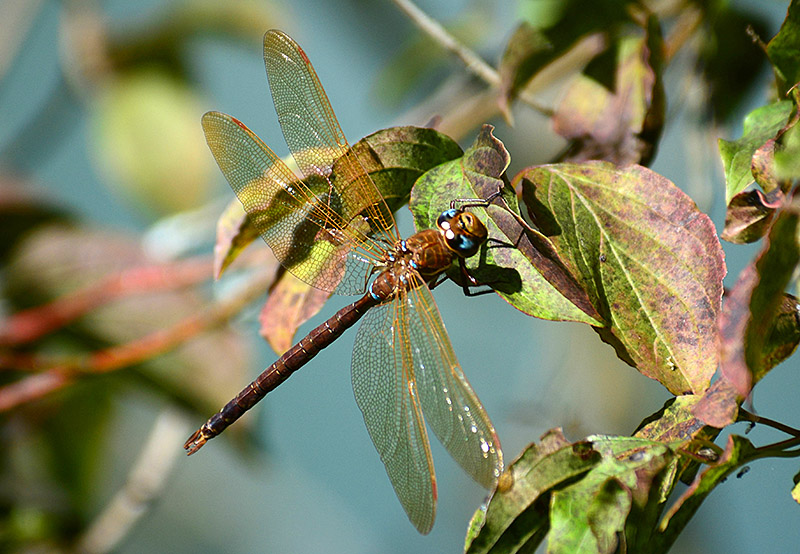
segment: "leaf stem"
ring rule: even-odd
[[[794,428],[774,420],[754,414],[740,407],[738,419],[740,421],[744,421],[763,424],[793,436],[800,438],[800,430]]]

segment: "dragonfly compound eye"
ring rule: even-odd
[[[488,234],[486,227],[473,213],[451,209],[441,215],[437,223],[443,234],[448,247],[459,256],[466,258],[474,255],[486,239]]]

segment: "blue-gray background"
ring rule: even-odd
[[[353,336],[351,332],[315,359],[248,416],[260,419],[265,454],[256,460],[243,460],[222,440],[214,441],[196,456],[178,461],[162,495],[122,545],[121,552],[460,552],[467,522],[485,493],[457,468],[438,444],[433,446],[440,493],[437,523],[429,536],[419,536],[403,514],[368,436],[352,394],[349,367]],[[496,425],[508,460],[547,429],[561,425],[571,440],[593,433],[629,434],[643,417],[658,409],[668,396],[658,385],[626,367],[586,326],[542,322],[522,315],[493,295],[464,300],[456,286],[441,286],[435,295],[460,361]],[[348,137],[353,141],[377,129],[399,123],[425,123],[401,120],[403,110],[376,102],[372,88],[379,72],[391,61],[414,29],[390,2],[296,0],[286,5],[275,3],[276,23],[299,42],[313,61]],[[710,496],[675,547],[675,552],[791,552],[800,545],[800,507],[788,496],[798,461],[769,459],[756,463],[746,477],[730,479]],[[31,162],[19,151],[16,162],[55,200],[102,226],[141,229],[146,220],[105,186],[89,155],[88,121],[78,115],[52,149]],[[286,153],[273,112],[258,46],[248,50],[209,39],[196,41],[192,61],[206,93],[196,119],[207,109],[225,111],[244,121],[279,153]],[[57,85],[60,2],[44,2],[21,53],[0,85],[0,151]],[[694,113],[680,102],[669,104],[669,126],[653,168],[687,191],[721,228],[724,219],[722,177],[717,165],[702,183],[692,171],[692,157],[698,155],[685,121]],[[144,439],[162,400],[144,395],[128,400],[117,413],[117,430],[109,447],[109,491],[120,485],[137,454],[136,444]],[[756,389],[755,403],[763,415],[798,426],[798,363],[793,359],[770,374]],[[103,8],[118,26],[141,21],[163,7],[159,3],[113,0]],[[516,7],[512,2],[501,2],[489,10],[493,37],[486,38],[487,52],[507,39],[515,24]],[[501,125],[496,135],[508,143],[516,169],[540,159],[524,150],[537,148]],[[429,0],[421,6],[444,22],[472,6],[461,0]],[[786,2],[738,1],[768,17],[773,35],[785,15]],[[735,276],[755,250],[727,247],[729,273]],[[253,375],[276,356],[259,342]],[[783,438],[758,428],[748,436],[758,444]],[[767,101],[765,86],[750,97],[748,110]],[[346,301],[338,299],[311,322],[317,323]],[[741,124],[719,131],[729,138],[740,136]],[[700,156],[715,156],[713,145],[703,144]],[[257,324],[252,320],[241,328],[255,336]],[[402,232],[409,233],[410,217],[401,216]],[[219,176],[219,197],[231,197]]]

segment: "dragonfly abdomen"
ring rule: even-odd
[[[265,370],[251,383],[214,415],[188,439],[184,446],[189,455],[195,452],[208,440],[218,435],[239,418],[269,393],[280,385],[293,373],[302,367],[318,353],[333,342],[360,319],[368,310],[381,301],[369,293],[355,302],[343,308],[326,321],[314,329]]]

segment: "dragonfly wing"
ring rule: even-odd
[[[432,294],[426,285],[421,284],[407,291],[405,303],[407,319],[405,323],[413,354],[413,369],[423,410],[428,424],[442,444],[465,471],[484,487],[492,488],[503,469],[502,453],[498,438],[491,422],[481,403],[468,382],[457,360]]]
[[[353,353],[352,376],[355,398],[363,414],[366,425],[373,442],[380,455],[397,496],[411,521],[422,534],[428,533],[433,526],[436,504],[436,488],[433,464],[425,425],[411,370],[408,330],[401,324],[405,320],[404,305],[397,301],[373,307],[365,316],[357,334]]]
[[[203,117],[202,122],[208,144],[218,164],[261,236],[266,241],[282,264],[297,277],[314,287],[343,294],[356,294],[364,291],[367,279],[381,258],[380,254],[356,249],[351,236],[341,231],[341,214],[326,196],[327,182],[321,179],[301,181],[270,148],[242,123],[231,116],[217,112],[208,112]]]
[[[370,234],[393,245],[398,240],[393,217],[378,189],[347,142],[317,75],[306,54],[292,38],[279,30],[270,30],[264,36],[264,60],[274,104],[285,139],[299,168],[306,178],[321,178],[329,184],[329,196],[337,205],[337,211],[342,217],[341,227],[357,236],[355,242],[369,244],[360,239],[359,223],[367,221]],[[355,222],[357,226],[350,231],[347,226]]]

